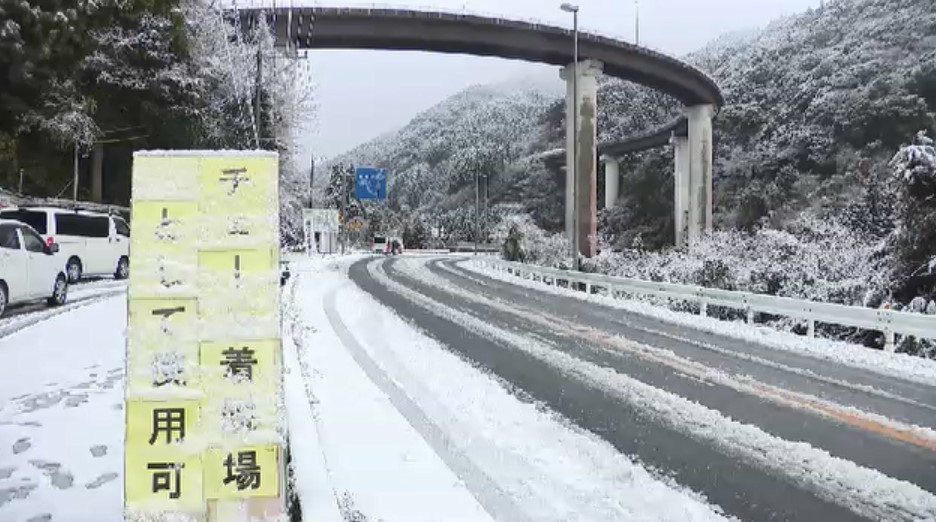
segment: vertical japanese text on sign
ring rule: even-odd
[[[125,505],[128,518],[141,512],[158,514],[184,513],[194,520],[215,522],[238,503],[260,502],[266,514],[270,505],[279,505],[277,513],[285,513],[282,477],[284,473],[277,403],[280,391],[278,158],[275,153],[173,151],[134,154],[132,221],[137,232],[131,240],[132,272],[129,286],[128,373],[126,420]],[[247,433],[253,446],[243,446]]]

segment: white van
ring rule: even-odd
[[[23,303],[45,299],[50,306],[59,306],[65,303],[67,298],[67,283],[58,244],[46,244],[41,236],[31,227],[18,221],[0,219],[0,316],[4,315],[9,304]]]
[[[0,211],[0,219],[16,220],[31,225],[42,237],[48,246],[55,242],[60,246],[61,258],[65,260],[65,270],[70,283],[78,282],[83,276],[103,276],[112,275],[118,279],[126,279],[129,275],[129,245],[130,227],[122,217],[94,212],[47,207],[21,207],[16,209]]]

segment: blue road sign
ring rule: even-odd
[[[356,172],[355,197],[360,200],[373,199],[386,199],[387,195],[387,176],[386,169],[369,167],[357,167]]]

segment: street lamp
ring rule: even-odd
[[[560,7],[564,12],[573,13],[573,92],[572,96],[573,112],[572,116],[573,122],[573,158],[572,165],[567,165],[567,169],[571,167],[572,199],[572,207],[573,211],[572,222],[572,270],[579,270],[579,259],[578,240],[579,232],[578,227],[577,167],[579,154],[578,137],[579,113],[578,90],[578,68],[579,64],[578,49],[579,40],[578,31],[578,6],[570,3],[563,3]]]

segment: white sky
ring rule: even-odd
[[[418,113],[471,85],[508,80],[526,74],[554,75],[558,84],[558,68],[502,59],[416,52],[340,51],[311,51],[308,56],[316,82],[316,96],[319,110],[308,140],[309,151],[318,156],[332,157],[384,133],[402,126]],[[820,0],[640,0],[641,43],[677,56],[696,50],[720,34],[762,26],[778,17],[818,7]],[[571,26],[571,15],[559,10],[562,0],[421,0],[413,2],[398,0],[394,5],[420,9],[437,8],[460,10],[466,5],[469,11],[496,14],[511,18],[537,19],[557,25]],[[633,42],[635,21],[635,0],[579,0],[581,26]],[[276,0],[276,6],[320,5],[324,6],[367,5],[372,3],[356,0]],[[274,0],[236,0],[241,7],[256,2],[270,3]],[[376,83],[364,78],[380,78]]]

